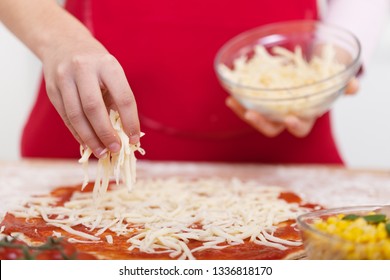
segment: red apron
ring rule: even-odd
[[[303,138],[297,138],[286,132],[274,138],[265,137],[240,120],[223,104],[227,94],[219,85],[213,69],[213,62],[216,52],[227,40],[241,32],[260,25],[277,21],[296,19],[317,19],[316,0],[279,1],[241,0],[234,5],[227,1],[218,0],[210,1],[189,0],[149,1],[114,1],[69,0],[66,8],[88,26],[94,34],[119,61],[124,69],[137,101],[141,124],[141,130],[146,133],[141,142],[146,151],[145,159],[158,160],[221,161],[279,163],[342,163],[331,132],[329,113],[318,120],[309,136]],[[22,139],[22,155],[26,157],[79,157],[78,146],[49,101],[43,84],[30,117],[25,127]]]

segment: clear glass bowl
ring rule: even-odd
[[[332,104],[343,92],[350,79],[355,76],[360,67],[360,60],[361,46],[356,36],[344,29],[316,21],[306,20],[297,20],[271,24],[252,29],[238,35],[224,44],[215,57],[214,66],[218,79],[222,86],[245,107],[259,112],[271,119],[281,122],[288,114],[303,117],[319,116],[328,111]],[[241,56],[249,60],[253,57],[255,46],[262,45],[271,54],[273,47],[278,46],[293,51],[298,45],[301,49],[303,57],[308,61],[317,54],[321,46],[332,45],[334,49],[337,62],[344,65],[344,69],[327,77],[318,79],[311,83],[292,87],[273,88],[250,86],[241,82],[235,82],[221,69],[223,65],[230,69],[234,68],[234,61]]]
[[[330,217],[335,217],[340,214],[349,215],[351,214],[364,216],[365,215],[374,213],[379,214],[385,214],[389,219],[390,215],[390,205],[379,205],[377,206],[362,206],[337,208],[326,210],[321,210],[308,213],[302,215],[297,218],[297,222],[300,230],[306,253],[308,259],[325,260],[339,260],[348,259],[352,260],[363,259],[390,259],[390,234],[388,234],[386,239],[373,242],[362,238],[360,242],[345,239],[336,234],[330,234],[318,229],[313,223],[324,221]],[[356,232],[347,231],[351,234],[359,234]],[[348,233],[344,229],[343,232]]]

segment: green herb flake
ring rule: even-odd
[[[345,216],[342,218],[342,220],[353,221],[359,218],[361,216],[354,214],[349,214]]]
[[[40,251],[53,250],[58,250],[63,258],[64,260],[69,259],[74,259],[76,255],[67,256],[64,251],[64,249],[61,243],[62,238],[58,238],[48,237],[46,243],[38,246],[31,246],[24,244],[16,243],[15,237],[9,240],[6,238],[0,239],[0,247],[17,249],[22,251],[24,260],[35,260]]]
[[[384,222],[386,222],[386,215],[382,214],[376,214],[372,215],[368,215],[363,217],[368,223],[372,223],[376,224]]]

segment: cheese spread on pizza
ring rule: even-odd
[[[111,184],[98,205],[94,202],[93,184],[88,184],[84,190],[79,186],[56,188],[49,196],[34,197],[26,204],[8,212],[0,226],[4,235],[16,236],[21,234],[33,243],[44,242],[48,236],[64,238],[84,253],[89,253],[100,259],[278,259],[295,258],[302,255],[303,248],[299,232],[296,226],[296,216],[319,207],[305,202],[297,195],[279,186],[264,186],[255,181],[244,181],[239,179],[209,178],[187,179],[171,177],[167,178],[139,179],[136,187],[130,192],[121,185]]]

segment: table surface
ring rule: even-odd
[[[327,207],[339,207],[357,205],[390,204],[390,170],[361,170],[325,165],[272,165],[250,164],[206,163],[178,162],[154,162],[138,160],[137,165],[137,178],[174,176],[191,178],[208,177],[218,177],[229,178],[234,177],[244,180],[255,180],[261,185],[272,185],[285,187],[298,193],[307,201],[321,204]],[[53,188],[68,185],[81,184],[84,174],[81,165],[75,160],[39,160],[0,161],[0,211],[1,215],[16,204],[21,203],[31,195],[48,193]],[[96,170],[96,162],[89,165],[90,178],[94,178]]]

